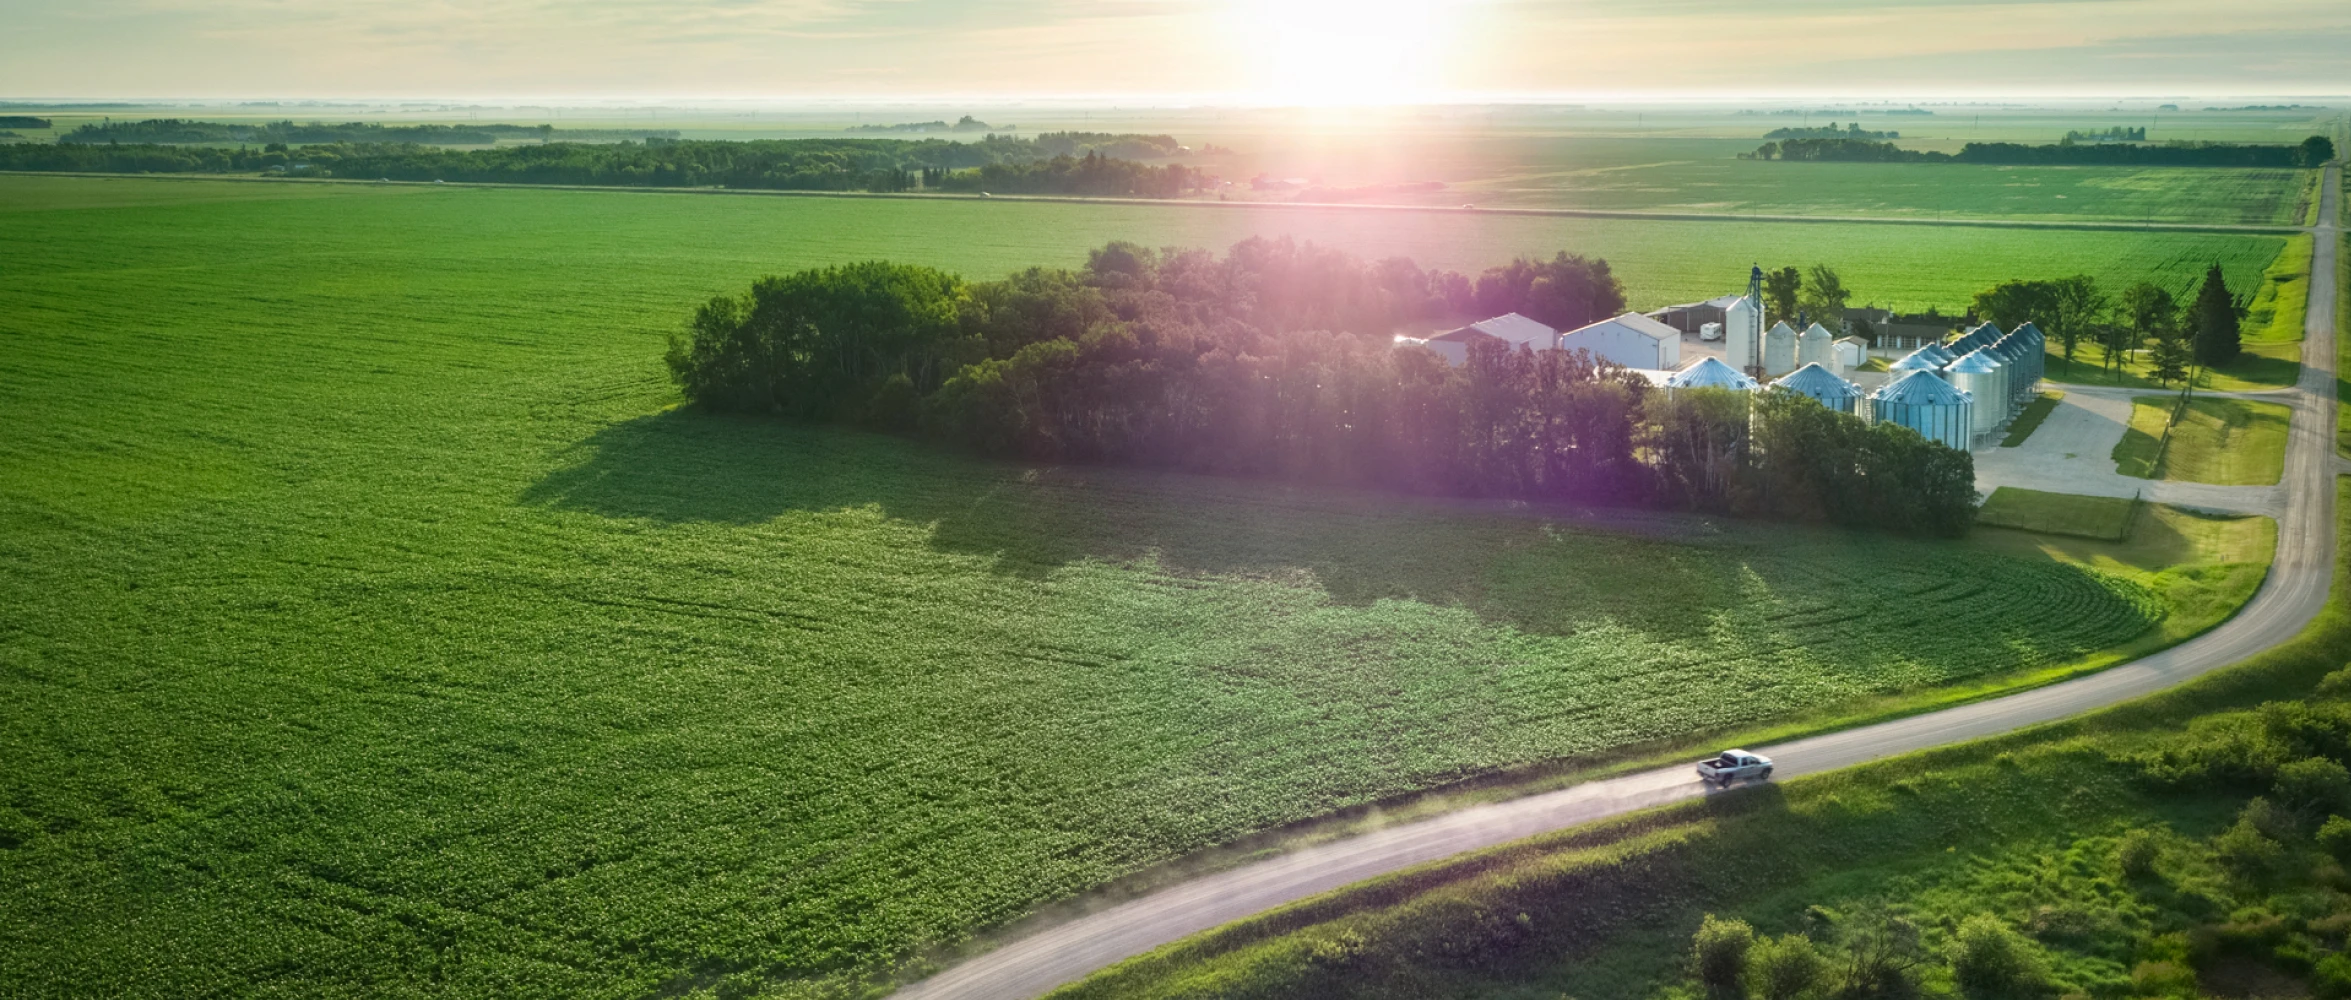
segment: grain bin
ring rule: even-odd
[[[2006,420],[2008,412],[2004,402],[2008,399],[2004,375],[2007,367],[1991,349],[1978,349],[1956,360],[1944,369],[1945,376],[1953,387],[1966,391],[1973,397],[1972,435],[1980,435],[1990,432]]]
[[[1817,364],[1832,372],[1840,366],[1835,351],[1833,334],[1819,323],[1813,323],[1799,335],[1795,360],[1799,368],[1805,365]]]
[[[1830,409],[1845,413],[1855,413],[1863,393],[1856,384],[1837,375],[1828,368],[1818,363],[1807,363],[1792,373],[1775,381],[1773,389],[1796,392],[1811,397]]]
[[[1890,422],[1918,431],[1923,437],[1965,451],[1972,439],[1973,401],[1970,395],[1937,377],[1931,372],[1918,369],[1881,388],[1870,397],[1874,422]]]
[[[1724,335],[1727,364],[1735,370],[1743,372],[1760,365],[1761,318],[1761,307],[1749,297],[1741,297],[1725,308]]]
[[[1773,326],[1764,336],[1763,366],[1767,375],[1776,376],[1793,371],[1797,366],[1797,332],[1785,322],[1781,321]]]
[[[1936,356],[1933,351],[1923,347],[1889,364],[1889,370],[1897,380],[1908,372],[1921,371],[1932,373],[1940,370],[1945,362]]]
[[[1717,388],[1743,392],[1756,390],[1760,385],[1755,379],[1712,357],[1708,357],[1666,378],[1664,384],[1669,393],[1680,389]]]

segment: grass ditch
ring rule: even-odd
[[[2010,487],[1998,487],[1978,511],[1977,524],[1981,527],[2006,528],[2029,532],[2117,542],[2126,540],[2141,502],[2137,499],[2072,495]]]
[[[2002,447],[2017,447],[2023,444],[2060,403],[2066,395],[2061,391],[2042,391],[2015,418],[2001,444]]]
[[[2230,398],[2194,397],[2182,408],[2165,441],[2166,424],[2179,401],[2177,395],[2134,397],[2130,426],[2111,454],[2119,473],[2131,477],[2223,485],[2274,485],[2282,476],[2292,408],[2282,404]]]
[[[2327,954],[2287,947],[2343,923],[2318,921],[2336,902],[2296,911],[2266,900],[2246,918],[2237,895],[2260,899],[2270,883],[2216,877],[2217,867],[2251,861],[2271,873],[2333,864],[2305,841],[2280,843],[2259,827],[2240,835],[2260,810],[2244,802],[2262,783],[2163,784],[2146,775],[2206,722],[2259,726],[2243,709],[2307,697],[2351,658],[2351,616],[2343,602],[2351,542],[2339,520],[2334,594],[2318,619],[2292,642],[2190,684],[2102,712],[2025,731],[1649,811],[1418,868],[1285,907],[1142,955],[1052,994],[1054,1000],[1589,996],[1678,998],[1695,994],[1686,980],[1691,932],[1709,912],[1745,919],[1761,932],[1833,936],[1856,915],[1882,909],[1914,929],[1920,954],[1939,961],[1965,919],[1988,911],[2022,932],[2052,992],[2143,996],[2138,987],[2163,974],[2220,989],[2252,968],[2311,971]],[[1929,995],[1952,988],[1949,971],[1927,967]],[[2337,482],[2340,511],[2351,512],[2351,484]],[[2339,864],[2317,881],[2345,881]],[[2182,931],[2176,957],[2164,933]]]

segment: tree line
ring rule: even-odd
[[[153,144],[81,143],[0,147],[0,170],[151,173],[288,171],[314,176],[393,180],[832,191],[903,191],[918,187],[977,191],[995,182],[1007,191],[1167,198],[1211,184],[1211,177],[1180,164],[1155,166],[1107,157],[1089,148],[1082,157],[1053,152],[1083,145],[1065,138],[1042,142],[991,135],[982,141],[847,139],[622,142],[615,144],[555,143],[455,150],[410,143],[330,143],[293,148],[277,142],[258,149]]]
[[[1766,143],[1741,158],[1801,162],[1918,162],[2008,165],[2080,165],[2314,168],[2334,159],[2334,143],[2324,136],[2312,136],[2297,144],[2243,144],[2179,141],[2158,144],[2069,142],[2045,145],[1969,142],[1957,154],[1905,149],[1890,143],[1857,138],[1798,138]]]
[[[2251,297],[2231,292],[2221,267],[2215,262],[2199,281],[2177,293],[2152,282],[2140,281],[2116,295],[2106,292],[2089,274],[2046,280],[2015,280],[2003,282],[1974,296],[1973,315],[2007,329],[2031,321],[2058,347],[2064,361],[2071,366],[2082,343],[2099,345],[2105,367],[2118,372],[2143,349],[2148,351],[2149,376],[2164,385],[2187,382],[2194,367],[2227,365],[2241,354],[2241,324]]]
[[[1404,257],[1367,262],[1316,245],[1252,238],[1223,255],[1113,243],[1092,252],[1081,270],[1031,268],[1000,281],[970,283],[933,269],[873,261],[761,279],[748,292],[703,303],[670,347],[666,362],[691,404],[917,434],[992,455],[1058,462],[1110,463],[1439,494],[1665,506],[1956,536],[1972,522],[1975,500],[1971,457],[1893,425],[1870,425],[1795,394],[1691,390],[1668,396],[1639,375],[1577,352],[1510,350],[1496,340],[1475,343],[1459,368],[1423,347],[1394,345],[1391,330],[1440,318],[1518,312],[1567,328],[1621,312],[1623,291],[1605,261],[1572,255],[1515,260],[1476,277],[1422,269]]]
[[[290,120],[255,124],[176,119],[151,119],[139,121],[86,123],[58,137],[59,143],[280,143],[290,145],[336,143],[415,143],[433,145],[491,145],[500,140],[575,141],[610,141],[678,138],[679,131],[654,129],[559,129],[551,125],[476,124],[454,125],[437,124],[389,125],[363,122],[298,124]]]

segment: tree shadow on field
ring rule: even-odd
[[[798,516],[862,511],[929,528],[924,544],[934,551],[983,558],[994,573],[1037,579],[1078,562],[1150,565],[1175,587],[1208,577],[1242,577],[1314,587],[1338,604],[1362,606],[1389,599],[1463,608],[1530,633],[1559,636],[1614,625],[1659,642],[1724,636],[1750,656],[1875,630],[1894,636],[1887,652],[1923,665],[1930,677],[1982,673],[1980,643],[1962,658],[1949,643],[1923,641],[1950,621],[1949,603],[2001,582],[1974,579],[1983,556],[1952,544],[1780,524],[1746,524],[1686,515],[1422,497],[1226,477],[1102,467],[1044,466],[980,459],[885,435],[680,409],[610,425],[574,447],[569,463],[523,492],[526,504],[667,524],[724,524],[760,531]],[[2086,638],[2060,615],[2022,614],[1982,636],[2032,660],[2073,653]],[[2050,565],[2026,574],[2037,589],[2081,599],[2104,592],[2082,571]],[[1855,573],[1867,564],[1886,564],[1883,572]]]

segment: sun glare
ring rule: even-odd
[[[1232,0],[1230,32],[1244,55],[1249,94],[1263,103],[1294,105],[1351,105],[1408,103],[1429,99],[1438,92],[1457,5],[1439,0]]]

